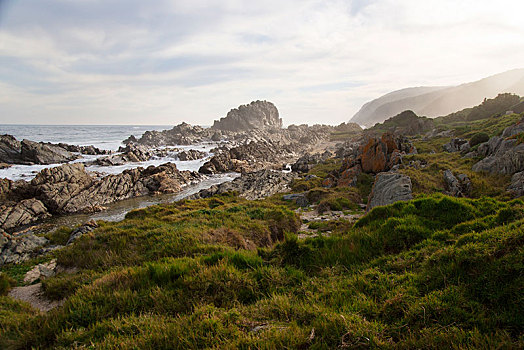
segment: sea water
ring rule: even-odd
[[[39,142],[62,143],[85,146],[92,145],[98,148],[115,152],[119,147],[123,145],[122,141],[132,135],[139,139],[146,130],[163,130],[170,129],[170,126],[98,125],[0,125],[0,134],[9,134],[20,140],[26,139]],[[127,169],[139,167],[156,166],[169,162],[175,163],[178,169],[196,171],[213,155],[209,152],[216,147],[216,143],[203,143],[205,144],[172,146],[181,150],[195,149],[208,153],[207,157],[198,160],[186,161],[178,161],[177,152],[170,152],[164,157],[156,157],[144,162],[133,162],[118,166],[102,166],[90,165],[85,168],[89,171],[96,171],[103,174],[117,174]],[[40,171],[45,168],[55,167],[62,164],[53,164],[49,165],[14,165],[5,169],[0,169],[0,178],[7,178],[13,180],[31,180]],[[106,155],[80,155],[81,158],[72,162],[90,162],[100,157],[106,157]]]

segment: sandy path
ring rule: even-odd
[[[34,308],[43,312],[47,312],[63,304],[63,301],[52,301],[42,296],[41,283],[38,283],[33,285],[18,287],[12,289],[9,294],[12,298],[26,302],[30,304]]]

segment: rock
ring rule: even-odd
[[[524,171],[523,171],[516,173],[512,176],[510,186],[506,189],[515,197],[519,197],[524,195]]]
[[[302,173],[306,173],[310,171],[315,165],[320,163],[324,161],[332,156],[331,152],[327,151],[323,153],[311,154],[306,154],[301,157],[293,164],[291,166],[292,171]]]
[[[367,173],[377,173],[382,172],[386,170],[388,149],[386,144],[377,139],[369,139],[367,143],[363,146],[362,151],[361,162],[362,166],[362,170]]]
[[[214,122],[212,129],[218,130],[241,131],[254,129],[277,128],[282,128],[282,121],[279,117],[278,110],[273,103],[265,101],[254,101],[247,105],[242,105],[235,109],[233,109],[228,113],[226,117]]]
[[[448,169],[443,173],[444,180],[447,190],[447,194],[452,196],[459,197],[469,196],[471,189],[471,182],[467,175],[463,174],[460,174],[455,177],[452,171]]]
[[[230,182],[226,182],[219,185],[215,185],[208,189],[204,190],[188,198],[194,199],[197,198],[206,198],[218,194],[229,192],[237,192],[240,196],[249,200],[254,200],[264,198],[272,195],[276,193],[284,192],[289,190],[289,183],[297,176],[292,173],[285,173],[278,171],[264,169],[256,172],[244,174]]]
[[[20,155],[23,160],[30,163],[39,164],[50,164],[65,163],[79,158],[79,157],[64,149],[58,146],[50,144],[40,143],[35,142],[27,140],[23,140],[21,143],[21,148]]]
[[[48,243],[47,238],[35,236],[31,231],[26,233],[9,237],[7,242],[0,253],[0,266],[10,263],[17,264],[37,256],[42,246]]]
[[[485,158],[473,165],[472,170],[479,172],[485,172],[493,174],[500,174],[511,175],[524,170],[524,144],[517,144],[517,140],[512,139],[501,141],[495,153]]]
[[[298,205],[302,207],[305,207],[309,205],[309,202],[305,193],[294,193],[296,194],[292,194],[284,195],[282,198],[287,201],[293,201]]]
[[[21,143],[14,137],[10,135],[5,134],[0,136],[0,162],[11,164],[17,164],[21,162],[21,158],[20,154],[21,148]]]
[[[205,157],[206,157],[207,153],[205,152],[200,151],[192,149],[184,151],[183,151],[177,154],[179,160],[182,161],[188,161],[201,159]]]
[[[337,183],[338,186],[352,186],[356,185],[358,178],[358,177],[362,172],[362,167],[358,164],[350,168],[343,170],[340,174]]]
[[[52,213],[64,213],[64,209],[70,200],[92,185],[93,180],[85,170],[84,164],[76,163],[74,164],[66,164],[58,167],[43,169],[30,183],[36,188],[37,198],[41,200],[49,209]]]
[[[468,143],[468,140],[463,139],[459,138],[453,138],[450,142],[443,145],[443,149],[447,152],[452,153],[461,151],[462,148],[467,148],[464,145]]]
[[[50,215],[42,202],[33,198],[24,200],[12,205],[7,205],[7,204],[0,206],[0,227],[4,230],[10,230],[20,226],[29,225],[50,217]]]
[[[24,282],[30,284],[34,283],[38,280],[42,280],[56,275],[57,271],[57,265],[56,258],[46,263],[39,264],[31,270],[27,272],[24,278]]]
[[[124,147],[120,147],[118,150],[119,154],[112,155],[108,157],[99,158],[94,161],[94,164],[101,166],[111,166],[122,165],[131,162],[140,162],[150,160],[154,155],[152,151],[145,146],[133,143],[129,143]]]
[[[377,175],[371,192],[366,210],[368,211],[377,206],[381,206],[391,204],[400,201],[412,200],[412,188],[411,179],[406,175],[390,172],[384,172]]]
[[[504,130],[502,134],[502,138],[509,138],[516,135],[524,132],[524,116],[520,121],[513,125],[508,127]]]
[[[67,245],[73,244],[72,243],[83,235],[87,233],[92,231],[98,227],[98,224],[93,220],[91,220],[77,228],[73,230],[66,244]]]
[[[4,169],[8,168],[12,166],[11,164],[4,163],[0,163],[0,169]]]

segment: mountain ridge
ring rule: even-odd
[[[452,113],[454,111],[477,105],[485,98],[492,98],[503,92],[514,93],[520,95],[524,95],[524,68],[520,68],[493,75],[476,81],[453,86],[426,86],[406,88],[391,92],[366,103],[362,107],[350,120],[368,127],[381,122],[405,110],[412,110],[418,115],[422,115],[434,118]]]

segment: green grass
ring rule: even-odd
[[[522,295],[524,250],[524,203],[519,200],[504,202],[490,198],[460,199],[439,195],[432,195],[373,209],[353,226],[340,220],[318,224],[317,230],[331,229],[330,236],[297,240],[295,214],[269,200],[251,202],[230,196],[158,206],[133,212],[121,223],[104,223],[90,235],[61,251],[58,257],[65,266],[79,268],[75,274],[63,274],[45,281],[45,292],[56,299],[67,297],[64,306],[47,314],[37,314],[25,304],[0,296],[0,348],[106,348],[110,349],[213,348],[424,348],[518,348],[524,346],[524,299]],[[230,229],[235,239],[210,240],[209,231]],[[262,233],[281,232],[282,236],[270,243],[256,238]],[[256,241],[256,250],[237,247],[240,238]]]

